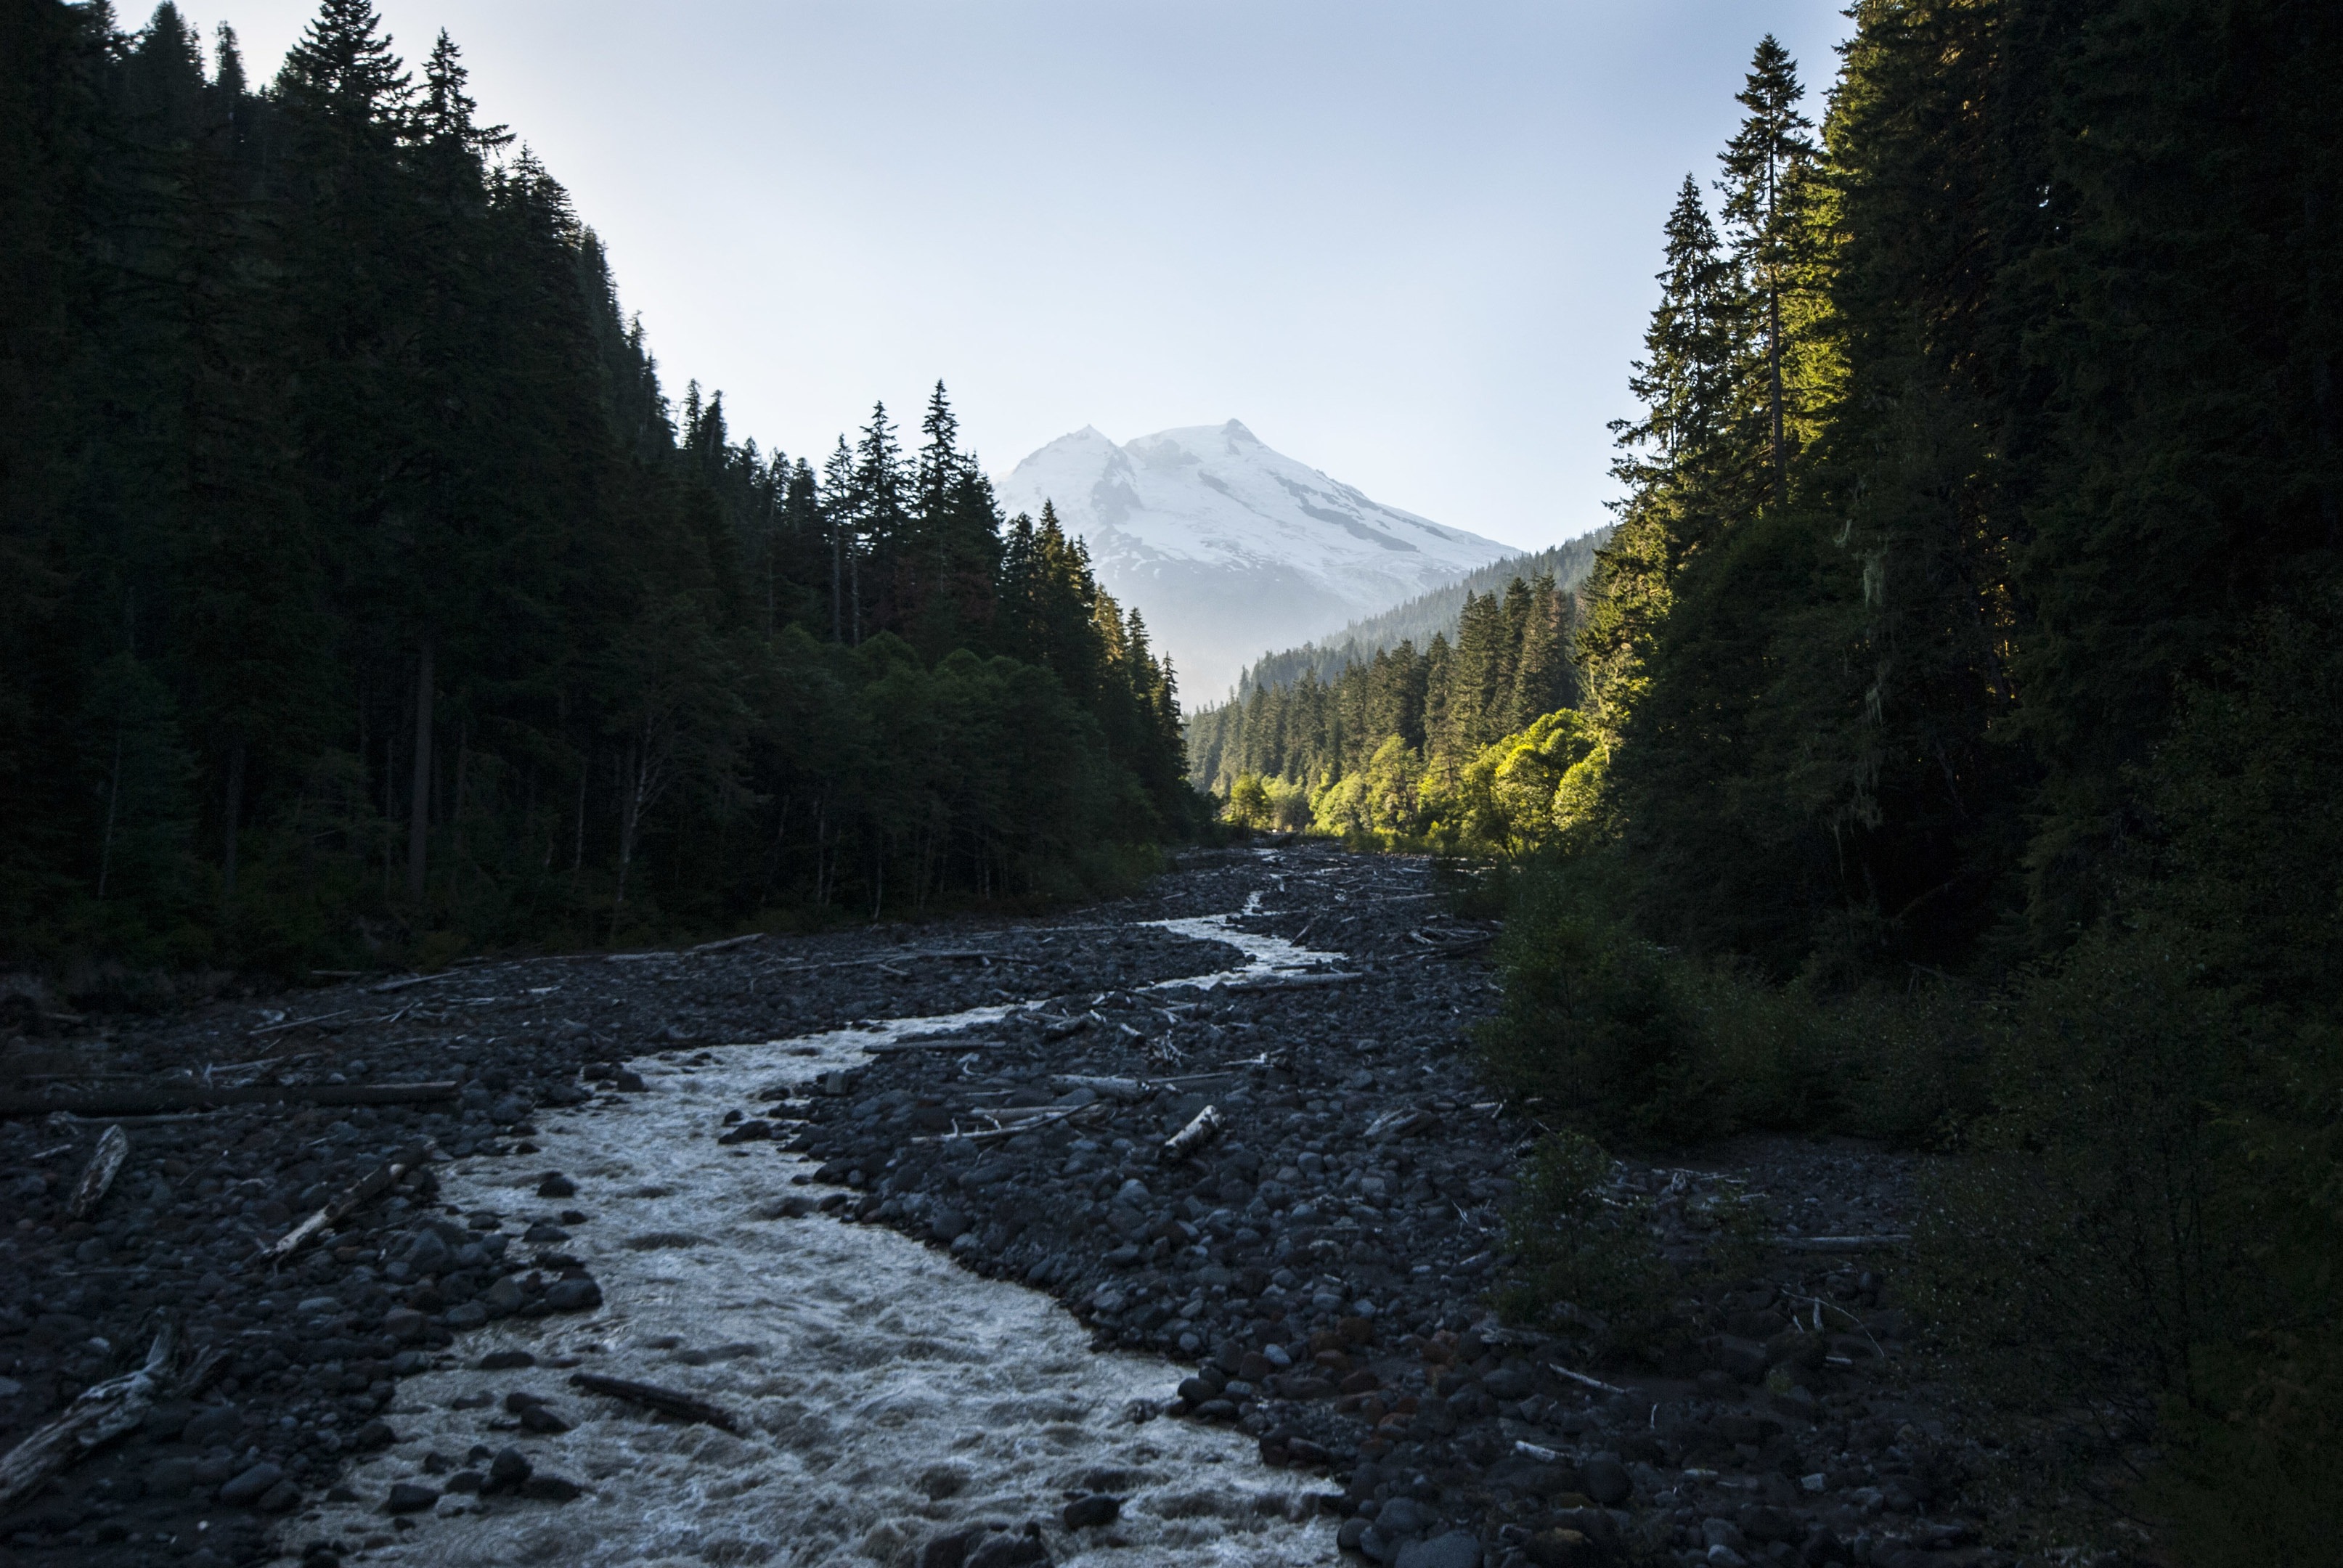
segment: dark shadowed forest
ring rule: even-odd
[[[1188,817],[1172,672],[1051,518],[1003,520],[939,385],[913,437],[880,407],[853,441],[798,457],[732,436],[718,393],[669,396],[591,229],[513,131],[478,123],[457,46],[444,35],[410,68],[363,0],[328,0],[274,76],[251,79],[229,29],[198,39],[169,4],[130,33],[103,6],[15,0],[0,10],[0,948],[50,966],[347,966],[443,957],[480,944],[616,942],[753,920],[1060,895],[1117,883]]]
[[[1308,826],[1329,778],[1369,773],[1382,816],[1319,828],[1509,855],[1504,1012],[1485,1040],[1497,1076],[1568,1129],[1550,1169],[1587,1171],[1569,1136],[1665,1149],[1753,1129],[1861,1133],[1956,1154],[1918,1241],[1938,1342],[2027,1474],[2106,1543],[2160,1541],[2165,1561],[2237,1564],[2330,1559],[2343,1362],[2333,1312],[2343,1241],[2343,413],[2335,385],[2343,245],[2331,85],[2343,63],[2343,14],[2328,5],[2211,0],[1862,0],[1832,88],[1817,104],[1772,38],[1758,48],[1713,181],[1687,175],[1662,237],[1662,295],[1629,384],[1639,411],[1616,426],[1624,501],[1571,615],[1566,713],[1483,703],[1448,738],[1427,717],[1456,654],[1383,655],[1322,687],[1310,675],[1191,727],[1192,763],[1240,819]],[[1586,1274],[1536,1272],[1584,1198],[1545,1181],[1520,1306],[1585,1300]],[[1510,775],[1482,829],[1452,779]]]

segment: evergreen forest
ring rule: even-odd
[[[1540,815],[1559,781],[1544,774],[1580,760],[1571,749],[1576,687],[1571,654],[1573,600],[1550,574],[1513,578],[1503,592],[1463,592],[1454,643],[1438,630],[1421,651],[1410,638],[1338,665],[1330,678],[1303,650],[1254,667],[1239,699],[1191,716],[1187,728],[1190,765],[1197,786],[1226,799],[1225,816],[1244,827],[1316,829],[1373,844],[1429,842],[1456,852],[1509,848],[1508,827],[1490,791],[1501,768],[1509,782],[1524,769],[1543,785],[1530,815]],[[1524,752],[1524,733],[1544,720],[1544,727]],[[1281,665],[1300,666],[1281,681]]]
[[[912,434],[879,407],[854,439],[795,457],[731,435],[719,393],[668,394],[640,326],[625,315],[602,248],[556,179],[506,127],[479,123],[458,47],[443,34],[410,69],[366,0],[327,0],[273,78],[252,80],[229,28],[199,39],[169,3],[131,33],[101,4],[6,0],[0,20],[0,949],[83,977],[195,965],[268,969],[427,961],[485,944],[625,942],[751,921],[911,912],[944,902],[1034,900],[1109,886],[1141,869],[1190,814],[1172,671],[1052,518],[1003,519],[939,384]]]
[[[2343,143],[2333,116],[2343,9],[2294,0],[1857,0],[1835,81],[1817,102],[1770,37],[1747,71],[1739,126],[1709,177],[1686,176],[1660,236],[1661,296],[1629,385],[1640,412],[1615,427],[1624,501],[1573,615],[1572,767],[1508,874],[1504,1011],[1484,1039],[1499,1077],[1574,1136],[1669,1148],[1754,1128],[1865,1134],[1951,1153],[1918,1234],[1919,1306],[2030,1487],[2073,1510],[2046,1530],[2197,1565],[2332,1560],[2331,1504],[2342,1493],[2343,1040],[2343,458],[2335,357],[2343,343]],[[1246,714],[1235,767],[1275,773],[1305,742]],[[1551,1224],[1523,1241],[1562,1273],[1523,1282],[1525,1311],[1574,1276]]]
[[[1526,585],[1544,576],[1566,593],[1576,588],[1592,569],[1594,555],[1609,535],[1603,528],[1548,549],[1502,558],[1465,575],[1453,583],[1408,599],[1387,610],[1353,621],[1326,638],[1263,656],[1242,673],[1231,697],[1232,700],[1248,701],[1256,687],[1283,687],[1296,681],[1305,669],[1313,670],[1322,681],[1332,681],[1348,666],[1368,661],[1377,650],[1392,648],[1405,640],[1426,648],[1437,634],[1453,642],[1461,628],[1462,612],[1468,600],[1482,594],[1503,594],[1516,578]]]

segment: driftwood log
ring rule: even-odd
[[[377,984],[367,988],[371,994],[387,994],[417,986],[436,983],[455,978],[463,971],[450,970],[433,974],[402,977]]]
[[[455,1081],[389,1084],[211,1085],[193,1081],[167,1081],[101,1086],[61,1087],[42,1091],[0,1093],[0,1117],[45,1116],[58,1112],[86,1116],[130,1115],[203,1110],[225,1106],[286,1102],[331,1106],[374,1106],[425,1103],[458,1098],[460,1087]]]
[[[635,1381],[581,1372],[572,1374],[568,1382],[588,1392],[650,1408],[688,1421],[709,1424],[736,1434],[740,1431],[735,1417],[727,1410],[688,1393]]]
[[[870,1055],[878,1056],[934,1050],[979,1050],[1008,1049],[1011,1042],[997,1039],[979,1038],[934,1037],[883,1043],[868,1048]]]
[[[1162,1157],[1168,1161],[1186,1159],[1199,1152],[1219,1138],[1222,1130],[1222,1120],[1214,1106],[1206,1105],[1179,1131],[1172,1135],[1162,1145]]]
[[[1773,1244],[1787,1251],[1815,1253],[1850,1253],[1899,1247],[1909,1242],[1909,1234],[1885,1234],[1872,1236],[1785,1236],[1774,1238]]]
[[[1315,988],[1346,984],[1364,979],[1362,974],[1349,971],[1324,971],[1312,973],[1274,974],[1246,980],[1237,980],[1225,982],[1219,988],[1223,990],[1243,992]]]
[[[279,1262],[323,1234],[360,1206],[385,1192],[407,1174],[428,1161],[428,1145],[410,1145],[391,1161],[378,1166],[265,1250],[264,1258],[270,1263]]]
[[[0,1513],[5,1513],[44,1483],[112,1439],[140,1424],[163,1389],[176,1344],[175,1332],[167,1325],[156,1335],[142,1368],[87,1388],[61,1412],[0,1457]]]
[[[86,1220],[94,1214],[110,1189],[128,1153],[129,1142],[120,1125],[109,1126],[101,1136],[71,1195],[67,1207],[67,1218],[74,1221]]]

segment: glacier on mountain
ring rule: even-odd
[[[1449,581],[1513,550],[1511,547],[1373,501],[1355,488],[1269,447],[1240,422],[1174,428],[1119,444],[1091,427],[1052,440],[1021,462],[996,487],[1007,512],[1038,515],[1051,501],[1063,525],[1084,540],[1100,580],[1122,603],[1141,608],[1157,647],[1172,652],[1186,705],[1220,699],[1251,660],[1268,650],[1307,640]]]

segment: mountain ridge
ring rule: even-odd
[[[1513,547],[1374,501],[1361,490],[1271,447],[1239,420],[1172,428],[1118,443],[1089,424],[1042,446],[995,483],[1005,511],[1037,514],[1050,503],[1068,531],[1083,539],[1100,582],[1120,600],[1141,610],[1159,648],[1171,653],[1186,689],[1202,693],[1226,689],[1237,679],[1249,649],[1292,645],[1328,632],[1515,552]]]

